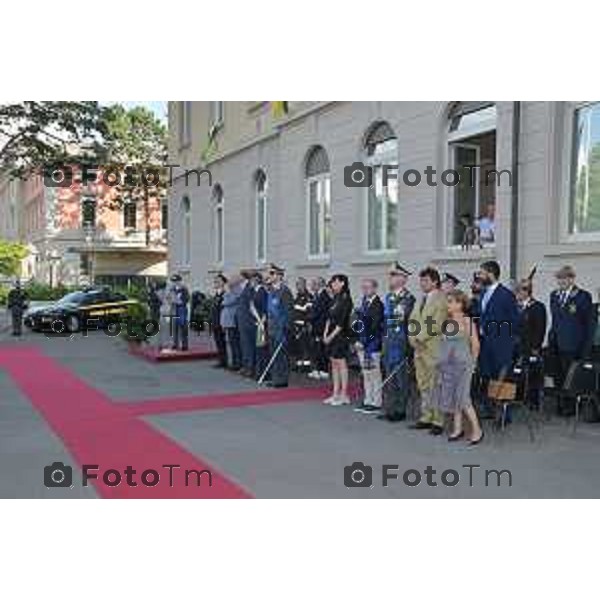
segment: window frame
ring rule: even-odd
[[[191,145],[192,130],[191,123],[192,105],[191,101],[179,101],[178,120],[179,145],[180,149],[188,147]]]
[[[211,101],[211,108],[210,115],[211,127],[223,127],[225,120],[225,101]]]
[[[123,204],[123,229],[126,231],[137,231],[138,227],[138,223],[137,206],[136,202],[128,201]],[[131,210],[132,206],[134,210],[134,225],[127,225],[128,215],[128,210]]]
[[[366,255],[371,256],[381,256],[395,252],[399,249],[398,234],[398,220],[393,244],[389,244],[388,226],[389,194],[386,194],[386,200],[383,205],[381,224],[381,230],[382,248],[369,248],[369,242],[370,224],[369,219],[370,215],[369,206],[369,187],[364,187],[364,192],[363,213],[365,226],[363,230],[363,248]],[[390,141],[395,141],[395,149],[389,149],[379,153],[375,152],[371,155],[367,155],[368,136],[364,146],[364,150],[365,157],[364,164],[372,169],[374,179],[377,166],[383,169],[383,165],[396,166],[396,205],[397,213],[399,214],[400,197],[399,176],[399,144],[397,136],[379,143],[384,144]],[[374,128],[370,130],[373,132]]]
[[[255,179],[255,249],[255,257],[257,264],[265,265],[267,261],[268,219],[268,179],[266,174],[262,169],[257,172]],[[259,233],[262,220],[262,239],[261,241]],[[261,178],[263,183],[262,190],[260,188]],[[259,206],[262,206],[262,215],[259,210]]]
[[[444,167],[441,172],[447,169],[456,170],[455,151],[456,146],[476,149],[478,157],[477,164],[481,164],[481,148],[475,144],[471,144],[468,140],[473,137],[494,132],[496,136],[496,161],[495,168],[498,168],[497,142],[498,138],[497,103],[492,103],[470,111],[464,112],[462,116],[486,110],[495,107],[495,127],[486,126],[461,133],[457,131],[450,131],[453,118],[452,109],[444,116]],[[448,250],[457,250],[463,246],[459,243],[454,243],[455,213],[455,193],[459,186],[447,186],[438,181],[438,185],[443,187],[444,220],[443,233],[443,246]],[[481,213],[481,169],[477,168],[475,172],[476,182],[476,212],[473,216],[474,223],[478,220]],[[496,232],[494,244],[485,243],[482,248],[496,248],[497,232]]]
[[[224,193],[222,187],[216,187],[212,197],[213,207],[212,209],[213,213],[214,250],[214,261],[215,265],[220,266],[224,265],[225,255],[225,210]]]
[[[331,254],[332,230],[332,220],[331,213],[332,209],[331,190],[331,175],[330,171],[326,171],[305,178],[305,188],[306,214],[307,223],[306,232],[306,241],[307,255],[309,260],[326,260],[330,258]],[[312,219],[311,188],[312,184],[317,184],[318,202],[318,245],[317,252],[313,254],[311,246],[312,230],[311,232]],[[329,247],[326,248],[327,239],[326,228],[329,227]],[[327,203],[329,211],[329,218],[327,218]],[[325,189],[326,196],[322,196]]]
[[[578,111],[584,108],[596,105],[600,108],[600,101],[580,101],[576,102],[569,102],[567,106],[564,131],[564,160],[566,175],[563,179],[561,208],[560,213],[560,241],[564,243],[600,242],[600,229],[596,231],[580,232],[573,231],[572,224],[574,224],[574,208],[576,183],[577,150],[576,146],[577,116]]]
[[[182,242],[181,263],[184,268],[189,268],[191,264],[191,202],[188,196],[184,196],[181,203],[182,205],[182,217],[181,221],[182,227]]]

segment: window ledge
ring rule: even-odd
[[[468,250],[463,250],[462,248],[458,247],[447,248],[435,254],[433,258],[434,262],[468,262],[495,258],[496,254],[496,248],[489,246],[491,247],[475,248]]]
[[[330,257],[316,257],[314,258],[307,258],[304,262],[294,265],[299,269],[306,269],[318,267],[323,268],[328,268],[330,265]]]
[[[593,255],[600,254],[600,238],[596,241],[579,241],[565,242],[546,246],[544,253],[548,257],[557,256],[555,257],[571,255]]]
[[[351,265],[356,266],[363,266],[376,265],[387,264],[392,262],[397,259],[398,255],[397,249],[392,251],[379,253],[366,254],[356,260],[352,261]]]

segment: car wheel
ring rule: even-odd
[[[71,315],[66,318],[66,327],[68,332],[72,333],[76,333],[79,331],[80,327],[80,321],[78,317],[74,315]]]

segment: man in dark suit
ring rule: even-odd
[[[483,384],[480,410],[482,418],[493,418],[494,412],[487,396],[487,386],[490,380],[499,378],[503,374],[507,373],[512,366],[515,357],[520,318],[517,302],[514,293],[499,282],[501,271],[499,264],[494,260],[485,262],[480,266],[479,277],[483,287],[479,302],[479,326],[481,341],[481,349],[479,359],[479,371]]]
[[[381,358],[382,342],[384,326],[384,306],[377,292],[378,284],[376,280],[368,278],[362,281],[361,288],[363,294],[361,302],[356,311],[352,329],[356,339],[355,346],[361,367],[364,385],[364,397],[362,405],[356,408],[355,411],[372,414],[378,414],[382,406],[382,391]]]
[[[227,347],[226,343],[225,332],[220,323],[223,306],[223,296],[225,292],[225,286],[227,283],[227,279],[222,273],[218,273],[214,279],[214,294],[212,300],[210,318],[212,331],[214,338],[218,356],[217,368],[227,368]]]
[[[533,297],[533,287],[532,278],[520,280],[516,290],[516,296],[519,304],[520,314],[520,320],[518,346],[518,352],[519,360],[526,374],[525,394],[531,406],[537,407],[544,382],[544,375],[542,359],[542,346],[545,338],[547,323],[547,313],[545,305]]]
[[[328,315],[332,302],[332,298],[327,288],[325,278],[319,277],[311,281],[311,290],[313,297],[312,307],[309,314],[309,318],[311,327],[311,358],[313,370],[307,375],[313,379],[328,379],[328,361],[323,342],[323,336]]]
[[[594,319],[592,297],[590,293],[578,287],[575,282],[576,274],[572,266],[563,266],[555,275],[557,283],[557,289],[550,294],[550,306],[552,318],[552,323],[549,338],[550,352],[557,358],[556,365],[557,369],[555,381],[555,386],[560,389],[563,385],[567,374],[573,361],[588,358],[591,354],[594,331],[593,323]],[[571,401],[561,396],[559,400],[558,410],[560,414],[568,415],[575,411]]]
[[[253,378],[255,374],[257,327],[256,320],[251,310],[254,296],[254,289],[252,282],[253,272],[249,270],[242,270],[240,273],[241,280],[239,301],[236,313],[236,320],[240,338],[242,365],[240,372],[242,375]]]

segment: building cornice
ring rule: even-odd
[[[249,140],[243,141],[236,147],[219,154],[205,164],[198,163],[186,170],[196,169],[198,170],[208,168],[224,160],[232,157],[255,146],[259,145],[269,140],[279,137],[282,131],[296,121],[303,119],[312,114],[323,110],[339,103],[339,101],[322,101],[277,121],[273,126],[272,130]],[[185,172],[181,174],[173,177],[173,183],[176,183],[185,176]]]

